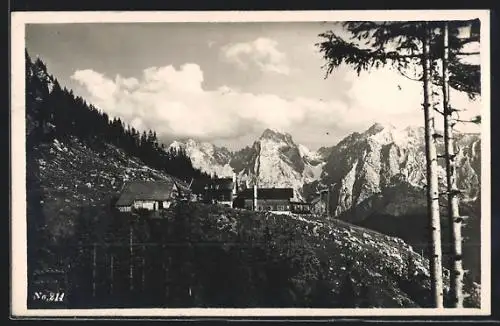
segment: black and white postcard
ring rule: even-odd
[[[434,11],[200,12],[16,12],[12,14],[11,80],[12,218],[12,314],[16,316],[330,316],[379,316],[488,315],[491,311],[490,227],[489,12],[476,10]]]

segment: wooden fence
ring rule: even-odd
[[[69,291],[69,308],[118,307],[190,307],[194,302],[195,289],[190,286],[189,273],[204,273],[198,270],[189,270],[189,262],[197,259],[189,256],[189,252],[197,251],[198,247],[204,247],[206,252],[217,248],[235,246],[242,248],[246,246],[253,248],[267,245],[262,243],[241,244],[243,243],[199,242],[201,243],[167,243],[163,244],[153,243],[113,244],[93,244],[83,245],[78,248],[79,256],[74,258],[75,264],[68,269]]]
[[[75,263],[68,271],[68,278],[70,285],[70,297],[69,302],[70,306],[81,307],[107,306],[111,307],[130,306],[138,307],[165,306],[169,304],[169,290],[176,285],[172,283],[172,259],[182,244],[162,245],[151,243],[138,243],[133,245],[113,244],[101,244],[87,245],[79,247],[80,257],[75,258]]]

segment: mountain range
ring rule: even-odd
[[[397,128],[393,126],[376,123],[365,131],[352,133],[333,146],[321,148],[317,151],[310,151],[306,146],[296,143],[290,134],[266,128],[262,134],[252,145],[233,152],[224,147],[219,147],[207,142],[199,142],[192,139],[185,141],[175,141],[169,146],[169,150],[183,148],[191,159],[195,167],[220,177],[229,177],[235,172],[241,182],[256,183],[263,187],[293,187],[297,198],[305,199],[311,197],[318,189],[331,188],[330,208],[334,216],[344,215],[365,204],[373,195],[382,193],[390,188],[407,186],[421,190],[425,184],[424,128],[420,127]],[[457,156],[459,188],[464,190],[464,201],[473,201],[478,198],[480,189],[480,138],[478,134],[458,134],[456,141],[460,150]],[[412,204],[404,208],[393,204],[386,209],[397,214],[402,209],[406,212],[412,209]],[[439,176],[442,185],[445,178],[443,162],[439,162]],[[419,208],[423,206],[419,202],[414,204]],[[439,146],[438,151],[444,150]]]

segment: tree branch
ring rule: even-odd
[[[481,53],[479,52],[458,52],[453,54],[456,54],[454,55],[465,56],[478,55]]]
[[[471,123],[478,124],[478,123],[477,119],[473,120],[469,120],[455,119],[451,119],[454,121],[464,123]]]
[[[406,73],[399,69],[398,68],[399,73],[404,77],[408,79],[413,81],[420,82],[422,81],[422,77],[418,78],[414,78],[407,75],[406,74]]]
[[[347,22],[342,25],[354,36],[350,37],[354,42],[347,41],[330,31],[318,35],[325,41],[316,44],[327,63],[322,67],[326,70],[325,79],[332,74],[333,70],[343,64],[351,66],[359,75],[361,71],[382,67],[392,63],[402,76],[413,81],[421,82],[422,78],[414,78],[404,72],[406,68],[418,63],[411,59],[422,59],[421,46],[420,45],[425,28],[414,22]],[[449,64],[450,76],[449,83],[451,87],[459,91],[466,92],[471,99],[479,95],[481,90],[480,75],[480,66],[463,63],[459,60],[459,56],[468,56],[479,55],[481,52],[460,52],[464,44],[479,40],[479,33],[465,39],[459,39],[455,32],[450,39],[451,54]],[[436,34],[433,38],[431,52],[434,59],[440,58],[444,50],[440,41],[441,36]],[[439,75],[433,72],[431,80],[432,84],[440,86],[443,81]],[[455,27],[470,25],[469,21],[454,22]],[[367,40],[365,48],[361,47],[358,43],[363,40]],[[388,51],[389,45],[395,45],[396,50]],[[442,22],[438,22],[437,28]]]
[[[433,108],[434,110],[435,111],[444,116],[445,115],[443,111],[438,110],[437,108]]]

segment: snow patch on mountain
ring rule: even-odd
[[[321,162],[314,165],[309,163],[306,164],[304,169],[303,176],[303,182],[306,183],[310,183],[316,180],[319,180],[321,176],[323,169],[324,165],[325,167],[326,162]]]
[[[301,144],[297,144],[298,147],[300,155],[304,160],[305,162],[309,162],[311,165],[316,166],[324,161],[324,159],[321,153],[315,151],[311,151],[310,149],[305,146]]]
[[[305,145],[299,144],[298,147],[300,155],[302,158],[307,157],[309,157],[313,155],[313,154]]]

